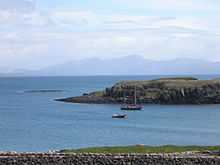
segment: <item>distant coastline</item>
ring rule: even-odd
[[[54,89],[41,89],[37,90],[33,89],[35,90],[25,90],[24,93],[55,93],[64,92],[64,90]]]
[[[220,79],[206,80],[199,80],[195,78],[191,77],[181,77],[177,78],[162,78],[153,80],[133,81],[125,81],[119,82],[114,85],[113,86],[102,91],[97,91],[90,93],[85,93],[81,96],[56,99],[56,101],[60,101],[74,103],[80,103],[103,104],[119,104],[123,102],[125,96],[129,96],[129,97],[133,95],[134,87],[138,88],[137,89],[137,102],[144,104],[220,104]]]

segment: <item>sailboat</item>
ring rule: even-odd
[[[137,104],[137,98],[136,94],[137,96],[136,91],[136,87],[135,85],[134,94],[134,104],[129,104],[123,103],[125,104],[121,105],[121,110],[142,110],[143,106],[139,104]]]

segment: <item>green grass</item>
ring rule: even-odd
[[[68,154],[75,153],[175,153],[173,152],[179,153],[189,151],[220,151],[220,146],[176,146],[172,145],[160,146],[154,146],[156,147],[150,146],[144,146],[139,145],[135,146],[127,146],[109,147],[94,147],[81,149],[65,150],[60,151],[63,153],[70,153]]]
[[[191,77],[167,77],[169,78],[164,78],[154,79],[157,80],[199,80],[197,78]]]
[[[102,97],[104,95],[104,91],[98,91],[90,93],[91,94],[98,97]]]

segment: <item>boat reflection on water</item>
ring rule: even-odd
[[[127,118],[127,115],[125,114],[113,114],[112,118],[119,118],[117,119]]]
[[[137,110],[142,110],[143,106],[142,105],[134,104],[124,104],[121,106],[121,110],[134,110],[132,111]]]

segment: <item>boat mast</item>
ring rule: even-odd
[[[127,103],[126,102],[125,94],[125,90],[123,90],[123,104]]]
[[[134,88],[134,103],[136,106],[137,101],[136,94],[136,85]]]

